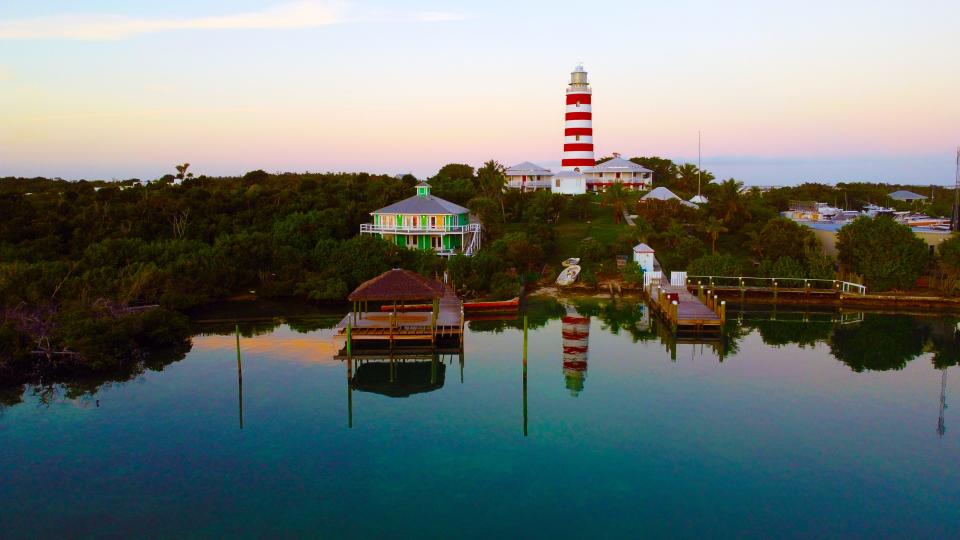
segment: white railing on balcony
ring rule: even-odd
[[[480,224],[472,223],[461,226],[413,227],[401,226],[393,226],[370,224],[361,224],[360,233],[366,233],[397,234],[423,234],[452,233],[456,234],[478,232],[480,228]]]
[[[519,179],[511,179],[506,182],[506,187],[512,189],[545,189],[551,187],[551,180],[531,180],[523,181]]]

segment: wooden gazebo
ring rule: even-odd
[[[392,269],[359,285],[348,297],[354,306],[352,311],[355,321],[363,317],[364,312],[368,311],[369,301],[388,303],[392,303],[394,316],[398,311],[403,311],[404,305],[408,302],[431,302],[435,313],[440,298],[444,292],[444,287],[442,283],[423,277],[413,272],[402,269]]]
[[[389,341],[391,349],[395,340],[426,340],[434,344],[438,337],[462,335],[463,321],[462,303],[456,295],[441,282],[429,279],[407,270],[393,269],[361,284],[347,297],[352,303],[352,311],[338,326],[338,334],[347,338],[348,351],[352,340],[380,340]],[[379,303],[380,307],[369,308],[369,302]]]

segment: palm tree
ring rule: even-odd
[[[622,217],[629,202],[629,193],[620,182],[615,182],[607,188],[603,195],[603,200],[604,204],[609,205],[613,209],[615,222],[617,224],[621,223]]]
[[[685,163],[685,164],[678,166],[676,170],[677,182],[677,187],[678,187],[684,190],[692,190],[694,185],[696,185],[698,173],[698,169],[695,164]]]
[[[194,174],[186,171],[190,166],[190,164],[185,162],[183,165],[177,164],[175,167],[177,171],[175,178],[181,180],[191,178],[193,178]]]
[[[699,182],[701,187],[711,182],[715,178],[713,174],[699,168],[693,164],[687,163],[676,167],[677,187],[686,191],[693,192],[697,187]]]
[[[716,254],[716,244],[717,240],[721,234],[728,231],[728,228],[724,226],[722,222],[711,216],[706,223],[702,225],[702,229],[708,236],[711,240],[711,253]]]
[[[477,170],[478,183],[481,190],[489,197],[499,202],[501,209],[502,216],[505,221],[505,209],[503,199],[503,192],[506,184],[505,167],[495,160],[488,160],[482,167]]]
[[[721,183],[720,183],[716,192],[715,205],[721,216],[721,221],[725,224],[729,225],[738,215],[750,216],[741,197],[741,191],[743,187],[743,183],[731,178]]]

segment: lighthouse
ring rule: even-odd
[[[591,101],[592,93],[586,72],[581,64],[576,66],[571,74],[570,83],[566,91],[566,106],[564,151],[562,161],[562,169],[570,171],[578,168],[582,171],[595,165],[593,141]]]

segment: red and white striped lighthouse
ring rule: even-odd
[[[570,83],[566,91],[566,104],[564,153],[561,166],[563,170],[583,169],[595,166],[593,139],[591,104],[592,91],[588,81],[587,74],[581,63],[572,71]]]

